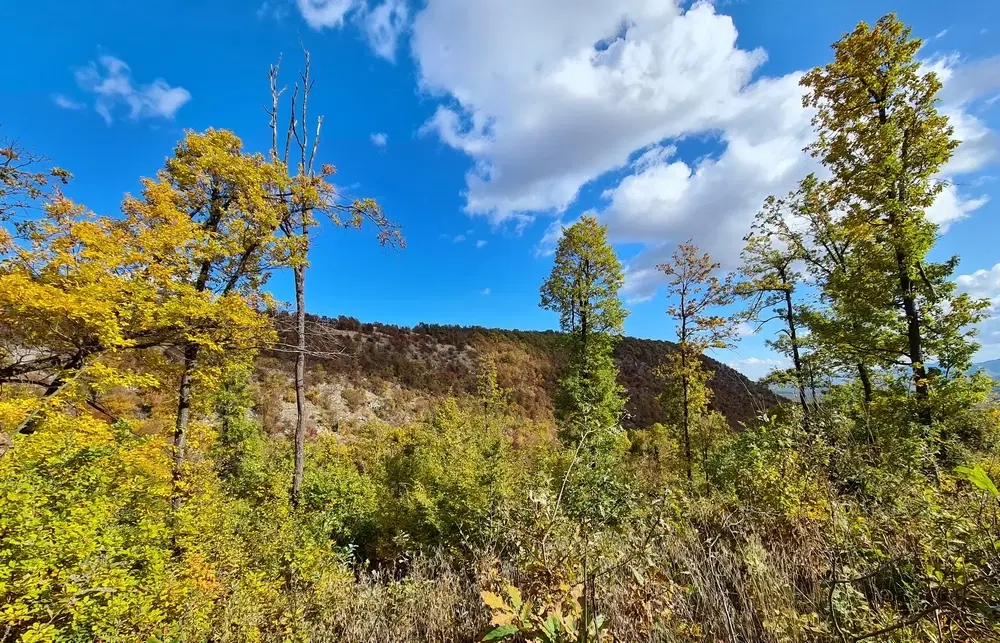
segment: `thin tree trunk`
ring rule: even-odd
[[[687,476],[689,484],[693,481],[692,466],[692,453],[689,429],[688,387],[688,380],[686,372],[682,372],[682,392],[683,414],[683,424],[685,447],[685,455],[687,463]],[[682,371],[686,371],[686,358],[682,351]]]
[[[873,390],[870,375],[867,366],[863,363],[858,362],[857,366],[859,377],[863,387],[864,395],[864,400],[866,405],[871,403],[873,398]]]
[[[900,242],[902,223],[890,210],[888,222],[893,233],[892,237],[898,273],[899,282],[907,328],[907,341],[918,408],[918,419],[925,428],[925,437],[929,438],[929,429],[931,422],[931,412],[928,402],[929,394],[926,369],[923,362],[921,329],[913,282],[909,274],[909,267],[906,255]],[[907,206],[906,181],[900,180],[890,191],[890,198],[896,200],[903,207]],[[899,161],[905,175],[908,158],[909,145],[908,132],[904,131]],[[884,127],[888,122],[885,96],[882,96],[879,107],[879,116],[880,122]]]
[[[810,414],[806,391],[806,385],[797,337],[793,304],[790,290],[784,290],[784,296],[786,307],[786,319],[788,328],[793,360],[800,403],[803,413],[803,429],[808,432],[809,428]],[[781,276],[784,281],[784,275]]]
[[[926,368],[923,362],[921,333],[919,313],[915,297],[914,286],[905,262],[905,255],[897,249],[896,255],[900,285],[903,301],[903,310],[906,317],[908,350],[912,368],[912,374],[918,406],[918,417],[921,424],[928,428],[931,423],[931,416],[928,401],[929,394]]]
[[[305,266],[301,264],[295,266],[293,271],[296,299],[296,331],[297,335],[295,377],[296,405],[296,420],[294,442],[294,467],[292,483],[291,499],[293,507],[298,507],[304,473],[305,411],[305,363],[306,341],[306,312],[304,292],[305,278]]]
[[[175,424],[174,443],[174,458],[172,476],[172,494],[171,507],[174,514],[180,509],[183,501],[179,486],[182,480],[186,446],[186,435],[190,420],[190,410],[192,399],[192,381],[200,349],[199,344],[189,341],[184,346],[184,362],[178,392],[178,410]],[[210,206],[210,218],[206,225],[207,229],[214,232],[222,218],[221,195],[217,187],[213,185]],[[207,290],[213,263],[209,260],[204,260],[195,283],[195,290],[200,293]]]
[[[173,458],[171,509],[176,513],[182,507],[182,498],[180,487],[185,459],[186,441],[187,430],[190,422],[190,413],[192,398],[192,380],[200,347],[197,343],[190,342],[185,345],[184,352],[184,360],[179,389],[178,406],[173,445],[174,449]]]
[[[690,441],[689,422],[688,383],[687,360],[687,349],[688,351],[686,320],[686,305],[685,296],[682,291],[680,304],[681,308],[681,326],[680,343],[682,371],[681,375],[683,414],[683,427],[685,446],[685,455],[687,463],[687,477],[689,485],[693,482],[691,440]]]
[[[819,412],[819,404],[817,391],[816,370],[815,364],[811,363],[807,366],[803,364],[808,377],[809,388],[812,396],[812,410]]]

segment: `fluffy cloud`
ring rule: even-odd
[[[730,18],[716,13],[710,4],[701,1],[685,12],[669,0],[626,0],[612,4],[603,0],[498,1],[430,0],[414,21],[412,45],[424,89],[449,95],[450,101],[439,108],[427,127],[447,144],[472,156],[476,165],[467,178],[467,211],[491,216],[495,221],[546,210],[561,211],[574,201],[581,186],[608,171],[625,166],[632,152],[661,140],[716,129],[734,116],[732,104],[765,58],[763,52],[736,48],[737,31]]]
[[[991,305],[988,318],[979,325],[979,335],[977,339],[982,345],[982,349],[976,359],[983,360],[1000,358],[1000,262],[989,269],[981,269],[971,274],[961,275],[956,278],[956,283],[960,291],[968,294],[973,297],[990,300]]]
[[[388,142],[388,138],[387,134],[379,132],[371,134],[371,141],[375,146],[380,147],[385,147]]]
[[[666,258],[676,242],[692,239],[728,268],[735,268],[742,246],[742,241],[755,213],[768,195],[787,193],[807,173],[819,170],[818,164],[801,150],[811,140],[810,113],[801,108],[801,94],[797,74],[777,79],[762,79],[744,91],[736,102],[744,103],[720,135],[725,150],[717,157],[709,157],[691,165],[663,154],[654,163],[643,163],[644,154],[632,168],[632,172],[603,195],[609,202],[602,214],[616,240],[646,243],[646,248],[628,264],[627,296],[635,302],[652,297],[661,279],[655,266]]]
[[[981,269],[971,274],[961,275],[956,278],[956,284],[961,292],[966,293],[975,298],[990,300],[997,312],[1000,312],[1000,262],[989,269]]]
[[[405,0],[386,0],[380,4],[376,5],[365,0],[295,0],[301,16],[312,29],[341,28],[348,17],[352,17],[361,29],[373,51],[378,55],[390,61],[394,60],[399,38],[409,27],[409,11]]]
[[[536,252],[549,254],[561,231],[563,212],[576,201],[583,186],[613,172],[621,178],[605,192],[598,213],[617,242],[639,242],[646,247],[628,265],[628,295],[634,302],[649,298],[659,284],[656,267],[678,242],[690,237],[729,267],[735,264],[748,223],[767,195],[787,193],[807,173],[819,168],[802,150],[813,138],[809,111],[801,106],[800,71],[778,78],[756,77],[766,53],[738,47],[736,25],[704,0],[685,9],[675,0],[547,0],[479,0],[429,0],[413,20],[412,48],[424,90],[442,99],[423,130],[470,157],[472,167],[466,178],[466,212],[500,222],[514,220],[522,223],[543,212],[555,215]],[[939,71],[945,83],[943,110],[950,115],[963,143],[941,177],[945,180],[978,170],[992,159],[998,144],[994,133],[972,114],[969,106],[1000,87],[1000,58],[970,63],[951,56],[924,63]],[[944,228],[982,206],[986,199],[949,183],[930,213]],[[694,138],[718,144],[719,151],[699,160],[679,159],[669,143]]]
[[[178,110],[192,98],[190,92],[182,87],[172,87],[164,79],[157,79],[148,84],[135,85],[132,79],[131,70],[125,62],[112,56],[102,56],[98,60],[76,71],[75,78],[78,86],[95,97],[94,108],[108,124],[112,123],[115,111],[122,107],[127,108],[129,119],[136,120],[142,118],[155,118],[172,119]]]
[[[938,74],[944,84],[941,94],[942,101],[949,105],[966,105],[988,95],[1000,92],[1000,55],[973,61],[964,61],[959,55],[953,55],[938,57],[927,62],[928,66]]]
[[[968,198],[960,196],[958,189],[954,184],[947,184],[934,203],[926,212],[927,218],[938,224],[942,232],[946,232],[951,224],[967,217],[971,213],[986,204],[989,200],[988,196],[981,196]]]
[[[740,372],[752,380],[756,380],[777,369],[782,369],[789,368],[791,365],[787,359],[778,357],[748,357],[727,361],[726,364]]]

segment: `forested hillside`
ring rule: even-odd
[[[329,389],[330,395],[341,396],[346,386],[369,393],[371,400],[365,402],[369,413],[357,415],[358,419],[371,419],[387,413],[393,397],[407,397],[411,409],[422,409],[441,396],[475,396],[480,356],[491,355],[497,366],[497,384],[509,392],[510,399],[524,415],[537,419],[553,420],[553,394],[560,371],[567,361],[565,337],[559,333],[420,324],[411,329],[376,323],[363,323],[350,317],[331,319],[309,315],[307,319],[307,349],[314,357],[309,375],[310,386],[322,388],[323,383],[341,383]],[[656,369],[676,346],[673,342],[626,337],[616,344],[613,353],[618,372],[618,382],[625,388],[627,401],[621,425],[628,429],[643,429],[665,421]],[[753,421],[755,417],[779,401],[766,387],[751,381],[728,366],[706,357],[706,366],[713,372],[708,384],[714,394],[710,407],[722,413],[735,430]],[[290,388],[295,355],[280,349],[264,352],[259,378],[264,379],[277,370],[287,373]],[[331,429],[345,420],[323,412],[331,404],[317,393],[309,415],[316,428]],[[286,315],[277,319],[281,347],[294,344],[293,320]],[[416,419],[412,413],[401,416],[406,419]],[[288,427],[274,426],[271,431]]]
[[[268,73],[270,150],[253,150],[229,130],[187,131],[153,175],[111,215],[92,211],[63,192],[77,179],[18,140],[0,141],[0,642],[331,642],[752,643],[1000,641],[1000,414],[989,377],[972,371],[978,325],[990,314],[991,302],[958,290],[957,257],[935,261],[940,228],[927,214],[945,188],[939,174],[960,145],[950,118],[938,108],[941,80],[918,56],[922,43],[892,14],[843,34],[827,62],[798,78],[815,134],[808,149],[818,167],[789,194],[768,197],[743,235],[740,269],[729,273],[694,241],[677,240],[656,271],[670,343],[625,338],[627,273],[602,217],[590,212],[562,228],[536,301],[558,331],[540,333],[426,325],[408,329],[307,315],[317,228],[336,236],[337,243],[405,248],[406,232],[373,198],[344,199],[322,150],[308,52],[299,79],[286,94],[277,64]],[[765,378],[793,392],[783,403],[705,354],[735,346],[750,327],[788,364]],[[295,298],[281,306],[267,285],[278,270],[289,274]]]

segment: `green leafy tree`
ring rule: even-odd
[[[541,288],[541,307],[560,314],[560,327],[566,335],[570,353],[569,363],[562,375],[556,397],[556,411],[566,438],[576,440],[586,431],[606,433],[617,428],[624,405],[623,389],[617,382],[618,373],[612,357],[614,345],[622,335],[624,321],[627,315],[618,293],[623,284],[623,271],[619,261],[607,240],[607,229],[592,216],[583,216],[580,221],[564,229],[555,256],[555,262],[549,278]]]
[[[889,292],[866,271],[857,242],[841,224],[834,210],[835,204],[830,185],[810,175],[801,181],[798,188],[783,199],[769,198],[759,218],[759,224],[770,238],[801,259],[812,282],[817,285],[818,306],[800,306],[797,312],[800,322],[808,329],[812,351],[817,358],[806,361],[809,382],[812,387],[816,379],[830,379],[826,376],[856,374],[862,386],[866,405],[872,401],[873,391],[871,366],[885,362],[884,340],[872,341],[898,322]]]
[[[222,320],[228,315],[226,301],[235,295],[258,303],[265,300],[260,289],[269,275],[269,269],[285,260],[289,252],[277,234],[283,212],[272,196],[288,184],[283,167],[258,154],[244,152],[241,140],[229,131],[209,130],[202,134],[188,133],[155,181],[145,181],[142,201],[132,201],[132,211],[151,220],[167,215],[183,214],[197,226],[198,233],[182,254],[189,267],[180,280],[199,294],[205,295],[211,306],[202,312],[203,317],[191,325],[182,342],[183,363],[180,378],[174,438],[174,496],[172,504],[176,512],[181,506],[187,434],[191,420],[195,380],[210,381],[210,371],[205,370],[205,349],[219,346],[218,330],[223,328]],[[230,345],[226,358],[250,358],[258,345],[251,333],[248,343]],[[246,318],[235,322],[249,329],[259,325],[257,317],[250,313]],[[226,331],[235,332],[231,325]]]
[[[559,313],[570,357],[559,379],[554,401],[560,437],[567,449],[554,474],[566,493],[559,495],[568,513],[588,522],[608,523],[617,520],[627,509],[630,486],[624,477],[624,459],[628,443],[620,422],[625,403],[624,390],[617,382],[618,372],[612,354],[615,343],[620,339],[626,314],[618,294],[623,284],[623,268],[607,240],[607,230],[593,216],[583,216],[580,221],[564,229],[557,250],[551,275],[541,289],[541,306]]]
[[[817,109],[813,122],[819,137],[808,149],[831,172],[829,205],[841,213],[837,224],[852,241],[863,279],[854,284],[842,273],[843,283],[831,283],[839,305],[864,304],[874,320],[883,298],[867,299],[857,295],[875,292],[893,293],[892,307],[901,322],[876,325],[875,333],[861,339],[881,352],[880,365],[893,365],[902,359],[911,371],[920,422],[927,427],[933,422],[928,393],[932,380],[925,362],[934,356],[949,369],[965,370],[972,355],[969,326],[980,318],[983,304],[955,294],[950,278],[958,262],[957,257],[942,263],[931,263],[926,259],[936,240],[937,226],[925,217],[944,185],[935,178],[958,144],[946,117],[936,110],[941,82],[933,72],[923,72],[916,56],[922,41],[911,37],[911,30],[890,13],[872,27],[863,22],[833,45],[835,60],[806,74],[800,82],[807,91],[803,105]]]
[[[667,384],[663,397],[669,419],[673,419],[681,430],[686,463],[686,474],[689,482],[693,480],[692,429],[695,424],[702,424],[712,395],[707,383],[711,376],[701,357],[707,349],[719,349],[728,347],[736,326],[733,320],[714,313],[715,309],[730,304],[735,296],[731,274],[721,279],[715,275],[721,265],[712,261],[709,254],[698,255],[698,248],[690,242],[677,246],[670,261],[657,266],[667,277],[668,295],[677,299],[666,311],[675,321],[677,348],[666,359],[660,370]],[[708,440],[703,440],[703,455],[707,448]],[[669,418],[675,412],[679,418]]]
[[[802,357],[801,325],[793,298],[795,291],[801,280],[801,273],[795,268],[801,257],[798,248],[794,246],[779,246],[768,224],[771,209],[779,207],[775,199],[769,197],[764,210],[760,212],[750,234],[745,237],[745,246],[742,256],[741,273],[744,279],[736,288],[737,294],[750,301],[746,317],[760,327],[771,321],[778,321],[783,325],[778,334],[785,342],[769,341],[769,345],[788,355],[792,362],[792,374],[803,415],[804,428],[808,429],[810,412],[810,406],[807,395],[808,379]]]

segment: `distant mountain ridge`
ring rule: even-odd
[[[969,369],[969,373],[971,374],[981,370],[991,378],[996,381],[998,387],[1000,387],[1000,359],[996,359],[973,364]],[[798,400],[798,391],[792,386],[786,386],[770,385],[770,390],[781,397],[792,400]]]
[[[377,409],[387,388],[406,391],[407,396],[475,395],[479,358],[485,354],[495,355],[499,384],[508,391],[512,401],[524,409],[527,417],[544,418],[552,416],[551,396],[565,358],[561,333],[550,331],[529,331],[422,324],[409,328],[377,323],[363,323],[351,317],[328,318],[310,315],[308,319],[307,344],[311,355],[309,381],[338,382],[336,390],[362,387],[369,404]],[[620,373],[619,380],[629,397],[623,422],[626,428],[645,428],[664,419],[658,396],[664,387],[656,371],[666,355],[677,347],[673,342],[625,337],[617,344],[614,355]],[[715,393],[712,407],[722,413],[734,428],[751,421],[763,410],[780,403],[781,398],[730,367],[706,356],[705,360],[714,373],[709,385]],[[264,356],[271,368],[290,373],[295,355],[286,348],[278,348]],[[278,317],[279,347],[288,347],[295,342],[290,318]],[[323,407],[323,400],[317,400],[317,407]]]
[[[1000,359],[995,359],[973,364],[972,371],[982,370],[993,379],[1000,382]]]

